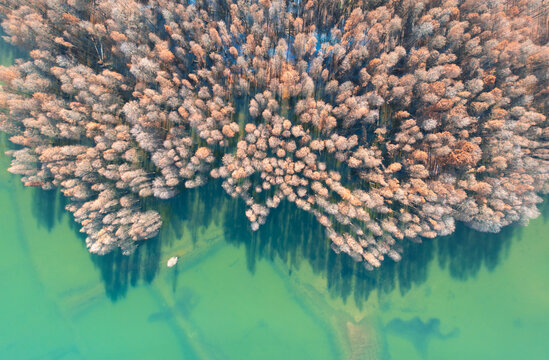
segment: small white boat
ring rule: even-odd
[[[172,267],[176,265],[178,261],[178,257],[176,256],[172,257],[167,261],[167,267]]]

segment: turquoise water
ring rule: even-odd
[[[460,228],[454,236],[409,245],[400,264],[387,262],[380,271],[368,272],[345,257],[332,253],[321,230],[309,216],[299,214],[287,204],[273,214],[258,233],[250,233],[240,203],[227,199],[217,184],[197,191],[189,191],[159,207],[167,222],[160,238],[148,241],[131,257],[113,254],[102,257],[90,255],[69,215],[63,209],[65,200],[57,193],[22,187],[18,177],[7,173],[8,158],[0,155],[0,289],[0,359],[410,359],[549,359],[549,208],[546,204],[543,215],[524,228],[510,228],[498,235],[488,235]],[[168,257],[181,256],[177,267],[169,269],[165,266]],[[0,148],[3,155],[7,145],[3,137]],[[9,62],[9,54],[3,52],[1,61]]]

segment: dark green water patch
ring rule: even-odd
[[[459,328],[453,328],[450,332],[446,333],[441,332],[440,328],[441,322],[439,318],[431,318],[424,322],[419,317],[415,317],[409,320],[404,320],[400,318],[396,318],[390,321],[385,327],[385,331],[392,333],[411,341],[418,352],[423,358],[426,358],[429,344],[433,339],[445,340],[459,335]]]

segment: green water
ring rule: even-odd
[[[168,221],[159,239],[149,241],[130,257],[114,254],[103,257],[89,255],[70,217],[63,209],[64,201],[57,193],[24,188],[17,177],[6,172],[9,160],[0,155],[0,358],[2,359],[399,359],[549,359],[549,207],[545,206],[542,216],[524,228],[511,228],[499,235],[486,235],[460,228],[456,235],[408,247],[400,264],[387,262],[380,271],[369,273],[348,259],[331,252],[320,228],[307,216],[300,216],[285,203],[256,234],[249,233],[240,203],[228,200],[216,186],[186,193],[159,208]],[[180,263],[174,268],[165,268],[167,258],[180,255]],[[2,54],[2,62],[9,62],[9,54]],[[3,154],[7,146],[3,138],[0,149]]]

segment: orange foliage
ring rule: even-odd
[[[486,75],[488,76],[484,77],[483,81],[486,86],[493,86],[495,84],[496,78],[494,75]]]
[[[463,140],[458,142],[456,148],[449,154],[441,159],[442,164],[447,164],[457,166],[466,166],[468,167],[473,166],[480,160],[481,150],[479,146],[468,141]]]
[[[69,13],[64,13],[62,16],[65,20],[73,24],[76,24],[80,22],[80,19],[73,15]]]

